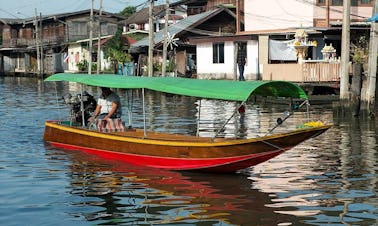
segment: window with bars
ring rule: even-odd
[[[219,64],[224,63],[224,43],[213,43],[213,63],[215,63]]]

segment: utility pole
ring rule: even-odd
[[[93,6],[94,0],[91,0],[90,20],[89,23],[90,23],[89,28],[89,53],[88,70],[88,74],[92,74],[92,59],[93,37]]]
[[[151,77],[153,76],[153,57],[154,39],[154,29],[153,16],[154,0],[148,0],[150,1],[149,10],[149,40],[148,59],[148,76]]]
[[[340,82],[340,99],[343,100],[347,100],[349,97],[349,93],[348,89],[349,85],[349,66],[350,44],[350,12],[351,0],[343,0],[343,9],[342,34],[341,53]]]
[[[102,0],[100,0],[99,14],[98,19],[98,40],[97,57],[97,74],[100,74],[101,66],[101,58],[100,60],[101,54],[101,24],[102,8]]]
[[[35,39],[36,51],[37,57],[36,55],[37,61],[37,76],[39,77],[41,73],[40,56],[39,39],[39,30],[38,25],[39,27],[38,19],[38,15],[36,7],[35,9],[35,19],[34,23],[35,27]]]
[[[169,0],[166,0],[165,11],[165,20],[164,35],[163,52],[162,72],[162,76],[165,77],[166,75],[166,67],[167,57],[168,39],[168,32],[169,14]]]
[[[368,66],[368,78],[367,97],[367,101],[369,112],[374,112],[375,102],[376,82],[377,64],[378,42],[378,22],[371,22],[370,35],[369,47]],[[375,15],[378,11],[378,0],[375,0],[374,6],[372,11],[373,11],[372,15]]]

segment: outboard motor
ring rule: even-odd
[[[65,104],[69,105],[71,108],[70,112],[71,114],[71,122],[75,122],[81,124],[82,122],[81,101],[83,101],[85,126],[86,124],[87,126],[88,120],[93,114],[95,110],[97,103],[93,96],[88,93],[84,90],[83,95],[79,94],[72,96],[71,94],[67,94],[63,97]]]

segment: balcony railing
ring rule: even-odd
[[[5,48],[19,48],[35,46],[36,45],[35,40],[35,39],[15,38],[17,39],[3,39],[2,43],[2,47]],[[42,44],[45,45],[50,44],[48,45],[57,44],[61,44],[65,42],[65,37],[60,37],[54,36],[56,37],[44,37],[42,40]]]
[[[262,80],[279,80],[295,82],[338,82],[340,79],[340,63],[336,62],[329,63],[329,62],[309,62],[301,64],[263,64],[263,71]]]

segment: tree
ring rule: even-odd
[[[116,75],[117,71],[118,64],[121,64],[122,66],[126,63],[131,61],[131,55],[127,53],[126,54],[126,49],[123,40],[122,35],[122,31],[118,30],[116,34],[108,41],[106,43],[104,47],[104,53],[106,58],[110,59],[114,67],[114,72]]]
[[[129,6],[125,8],[118,14],[120,14],[125,17],[128,18],[133,14],[136,12],[136,7],[134,6]]]

